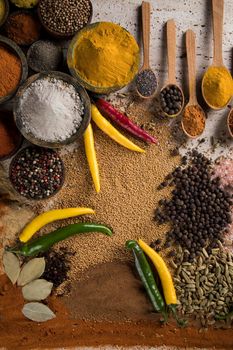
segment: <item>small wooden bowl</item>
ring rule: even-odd
[[[5,4],[5,13],[3,18],[0,23],[0,27],[2,27],[5,23],[8,17],[10,9],[9,11],[9,2],[8,0],[4,0]]]
[[[118,91],[119,90],[123,88],[134,80],[136,75],[137,75],[139,69],[139,65],[140,57],[139,46],[138,49],[138,53],[136,59],[136,63],[137,69],[135,69],[135,73],[132,77],[132,79],[125,84],[123,85],[112,86],[110,87],[95,86],[91,84],[87,81],[82,78],[77,72],[74,65],[74,58],[73,60],[74,52],[76,47],[76,43],[79,37],[80,36],[85,32],[90,30],[102,23],[107,23],[105,22],[97,22],[89,25],[80,30],[74,37],[71,42],[68,48],[67,55],[67,64],[69,69],[72,76],[78,80],[78,82],[88,90],[93,92],[97,94],[107,94]],[[121,28],[127,32],[132,36],[125,28],[121,27]]]
[[[2,45],[14,52],[20,59],[21,61],[21,67],[22,69],[21,74],[21,78],[17,87],[13,90],[7,95],[2,97],[0,97],[0,104],[4,103],[13,97],[16,92],[21,84],[26,80],[28,73],[28,67],[26,58],[23,52],[19,46],[11,40],[5,37],[0,35],[0,45]]]
[[[44,23],[41,13],[40,6],[40,2],[39,2],[37,10],[38,16],[41,23],[44,28],[47,32],[49,34],[55,38],[60,39],[64,39],[73,37],[78,31],[78,30],[72,32],[66,33],[68,34],[63,34],[59,32],[57,32],[51,29]],[[90,14],[89,18],[87,22],[83,28],[87,25],[89,25],[91,22],[93,14],[93,9],[92,2],[89,0],[90,6]],[[81,27],[80,31],[82,29]]]
[[[24,137],[33,144],[39,146],[47,148],[60,148],[65,145],[67,145],[81,138],[82,140],[83,134],[90,122],[91,118],[91,103],[88,95],[85,89],[72,77],[67,74],[60,72],[54,71],[49,72],[44,72],[36,74],[30,77],[20,88],[17,93],[14,103],[14,109],[13,109],[15,121],[18,128]],[[84,106],[84,111],[81,124],[77,131],[72,136],[67,139],[63,141],[51,142],[47,142],[37,138],[31,133],[28,133],[23,125],[21,117],[21,111],[20,106],[21,98],[28,87],[34,82],[39,79],[45,79],[49,77],[55,78],[63,81],[74,86],[74,87],[80,96],[80,98]]]

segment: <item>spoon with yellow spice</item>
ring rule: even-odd
[[[223,61],[222,48],[223,17],[224,9],[224,0],[212,0],[213,24],[214,48],[214,54],[213,63],[207,70],[204,75],[202,82],[202,93],[204,98],[206,102],[211,108],[216,110],[224,108],[230,101],[232,97],[233,93],[233,81],[230,73],[224,65]]]

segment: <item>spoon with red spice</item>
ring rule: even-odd
[[[198,103],[196,93],[196,49],[195,34],[191,29],[186,32],[186,46],[188,67],[189,87],[189,101],[185,108],[181,123],[184,133],[190,138],[195,138],[201,135],[205,128],[205,123],[206,117],[204,111]]]

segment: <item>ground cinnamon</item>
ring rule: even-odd
[[[9,95],[12,91],[16,89],[19,83],[21,78],[21,74],[22,70],[20,58],[14,53],[4,46],[0,46],[0,98]]]
[[[205,116],[202,110],[199,106],[195,105],[191,105],[187,107],[186,106],[184,113],[182,122],[185,130],[189,135],[194,137],[199,135],[203,132],[205,125]]]
[[[9,38],[14,41],[19,45],[29,45],[38,40],[40,36],[41,25],[40,25],[39,21],[33,14],[27,13],[19,13],[12,14],[7,20],[5,27],[5,30],[8,37]]]

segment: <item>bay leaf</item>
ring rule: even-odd
[[[18,278],[17,283],[19,286],[23,286],[36,279],[40,277],[43,273],[45,269],[45,259],[43,258],[34,258],[24,265],[22,269]]]
[[[19,276],[20,272],[20,262],[16,255],[10,252],[5,251],[3,255],[3,262],[4,270],[6,274],[13,284],[15,284]]]
[[[51,319],[55,318],[56,316],[47,306],[41,303],[37,302],[32,302],[24,305],[22,312],[24,315],[24,316],[33,321],[38,322],[44,322]]]
[[[22,289],[22,293],[25,300],[30,301],[38,301],[46,299],[50,294],[53,286],[53,283],[49,282],[44,279],[37,279],[25,285]]]

